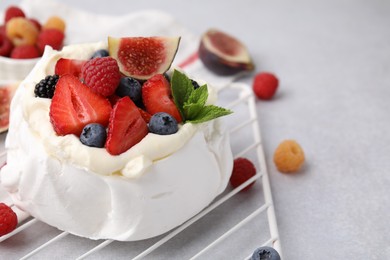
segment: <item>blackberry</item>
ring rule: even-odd
[[[45,98],[49,98],[51,99],[53,97],[56,85],[59,78],[59,76],[57,75],[48,75],[37,84],[36,84],[35,88],[34,93],[36,97]]]

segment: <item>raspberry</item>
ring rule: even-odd
[[[24,45],[32,45],[36,44],[39,32],[35,25],[29,20],[26,18],[21,17],[17,17],[12,19],[6,24],[6,30],[7,36],[12,42],[15,46]]]
[[[239,186],[246,181],[252,177],[256,175],[256,169],[253,163],[249,160],[245,158],[238,158],[234,160],[234,161],[232,174],[230,178],[230,184],[235,188]],[[241,191],[246,191],[250,189],[253,185],[255,181],[254,182],[250,184]]]
[[[53,16],[49,18],[43,26],[44,29],[56,29],[61,31],[64,32],[65,30],[66,25],[63,19],[57,16]]]
[[[291,173],[296,172],[300,169],[304,162],[305,158],[304,153],[300,145],[296,141],[292,140],[285,140],[279,144],[274,153],[273,159],[276,166],[279,171],[285,173]]]
[[[0,33],[0,56],[4,56],[8,57],[10,54],[13,48],[13,46],[10,40],[4,35]]]
[[[0,203],[0,236],[2,236],[11,232],[15,229],[18,223],[17,216],[13,210],[10,207],[3,203]]]
[[[13,18],[18,17],[25,17],[25,15],[23,11],[18,7],[14,6],[9,6],[6,11],[5,14],[4,18],[4,22],[6,23]]]
[[[274,95],[277,89],[278,85],[278,80],[274,74],[266,72],[261,72],[263,73],[258,73],[255,77],[253,83],[253,90],[256,96],[260,99],[268,100],[272,98]]]
[[[22,45],[20,46],[16,46],[12,51],[10,55],[11,58],[18,59],[28,59],[40,57],[40,53],[38,49],[33,45]]]
[[[51,46],[54,50],[59,50],[61,49],[63,45],[64,37],[65,37],[63,32],[57,29],[43,29],[39,34],[37,42],[38,49],[43,53],[45,46],[47,45]]]
[[[95,92],[106,97],[110,96],[114,93],[116,89],[119,84],[121,76],[118,65],[116,60],[111,57],[99,57],[101,58],[90,59],[82,68],[82,76],[84,79],[84,83],[89,87]]]
[[[39,31],[40,31],[42,27],[39,21],[33,18],[28,18],[29,21],[35,25],[35,26],[38,30]]]

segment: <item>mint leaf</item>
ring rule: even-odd
[[[207,85],[204,85],[194,90],[189,97],[188,101],[184,103],[183,109],[186,120],[190,119],[195,118],[207,101],[208,95]]]
[[[203,106],[201,109],[194,118],[188,119],[187,118],[187,122],[196,123],[200,123],[204,122],[223,116],[228,115],[232,113],[232,111],[224,108],[212,105],[207,105],[209,106]]]
[[[190,79],[184,74],[179,71],[175,69],[171,78],[171,88],[172,94],[174,101],[180,112],[183,118],[184,119],[185,119],[185,115],[184,110],[183,108],[185,103],[186,103],[194,89]]]
[[[183,73],[175,69],[171,78],[171,90],[174,101],[183,119],[183,122],[200,123],[204,122],[223,116],[227,115],[232,113],[232,111],[217,106],[211,105],[205,106],[208,98],[208,89],[206,84],[196,89],[194,89],[193,85],[190,78],[189,78]]]
[[[189,104],[185,104],[183,108],[184,108],[184,110],[186,121],[192,121],[190,120],[197,117],[197,116],[204,106],[200,104],[196,103],[191,103]]]
[[[204,106],[208,98],[208,92],[207,85],[205,84],[194,90],[193,90],[186,103],[196,103],[201,105]]]

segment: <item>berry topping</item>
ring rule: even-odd
[[[279,144],[274,153],[273,159],[276,166],[279,171],[285,173],[291,173],[299,171],[305,160],[304,152],[300,145],[294,140],[286,140]]]
[[[251,260],[279,260],[281,259],[279,254],[274,248],[266,246],[262,246],[264,247],[257,248],[254,252],[251,258]]]
[[[59,50],[62,48],[64,39],[65,36],[63,32],[57,29],[53,29],[49,28],[50,29],[43,29],[39,34],[37,41],[37,45],[40,51],[43,53],[45,46],[47,45],[51,46],[54,50]]]
[[[149,124],[149,131],[156,134],[163,135],[168,135],[176,133],[178,130],[178,124],[175,118],[171,116],[171,115],[164,112],[160,112],[155,114],[151,117]]]
[[[82,76],[86,85],[91,88],[94,92],[106,97],[112,95],[115,91],[120,81],[121,76],[118,65],[116,60],[111,57],[102,57],[89,60],[85,64],[82,68]]]
[[[91,57],[91,59],[103,57],[105,57],[109,56],[109,52],[105,49],[101,49],[96,51],[95,51]]]
[[[264,72],[256,75],[253,82],[253,90],[256,96],[260,99],[268,100],[272,98],[276,92],[278,85],[278,79],[272,73]]]
[[[138,109],[142,117],[146,123],[149,123],[152,116],[152,115],[147,112],[141,108],[138,107]]]
[[[194,88],[194,89],[198,89],[200,87],[198,83],[196,81],[191,79],[191,82]]]
[[[145,82],[142,88],[142,96],[143,102],[146,108],[146,111],[152,115],[159,112],[165,112],[171,115],[176,119],[179,124],[182,120],[180,113],[175,104],[171,95],[171,91],[169,82],[166,79],[162,74],[157,74]]]
[[[3,203],[0,203],[0,236],[2,236],[11,232],[15,229],[18,223],[17,216],[13,210],[10,207]]]
[[[10,55],[11,58],[18,59],[30,59],[40,57],[41,54],[40,53],[36,46],[32,45],[19,45],[21,46],[16,46],[12,51]]]
[[[130,98],[126,96],[117,101],[111,113],[110,118],[108,129],[108,134],[106,144],[106,150],[112,155],[118,155],[126,151],[139,142],[146,136],[148,132],[148,128],[146,123],[142,117],[139,111],[137,106],[132,102]]]
[[[66,74],[70,74],[78,78],[82,77],[81,76],[81,72],[82,66],[88,61],[84,60],[80,60],[72,59],[60,58],[57,62],[55,66],[55,74],[61,76]]]
[[[230,180],[230,184],[235,188],[239,186],[246,181],[252,177],[256,175],[256,169],[253,163],[249,160],[245,158],[238,158],[234,160],[234,161],[232,173]],[[248,190],[254,185],[255,181],[247,186],[241,191],[244,191]]]
[[[89,124],[84,127],[80,136],[80,141],[85,145],[92,147],[96,147],[100,148],[104,147],[106,140],[107,136],[106,129],[103,125],[95,123],[90,123],[92,124]]]
[[[56,85],[58,81],[59,77],[58,75],[48,75],[37,84],[36,85],[34,91],[34,93],[36,97],[45,98],[49,98],[51,99],[53,97]]]
[[[84,126],[90,123],[98,123],[107,126],[112,108],[110,102],[105,98],[95,93],[89,88],[83,84],[75,77],[71,75],[64,75],[58,80],[53,98],[50,107],[50,118],[55,132],[59,135],[74,134],[78,136],[80,135]]]
[[[5,12],[4,21],[6,23],[13,18],[18,17],[25,17],[25,15],[24,13],[19,7],[15,6],[9,6],[6,10]]]
[[[122,77],[118,86],[115,92],[116,94],[117,95],[121,97],[128,96],[132,99],[133,102],[137,104],[141,101],[142,97],[141,87],[142,89],[142,87],[139,81],[133,78],[129,77]]]
[[[0,56],[9,56],[13,48],[13,46],[10,40],[4,35],[0,33]]]

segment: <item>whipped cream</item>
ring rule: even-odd
[[[104,149],[84,146],[75,135],[57,136],[52,127],[49,116],[50,99],[34,98],[34,86],[47,75],[53,74],[56,61],[61,58],[88,59],[95,50],[108,47],[105,43],[66,46],[62,51],[55,51],[47,47],[42,58],[19,87],[11,104],[10,126],[6,141],[7,157],[7,164],[1,171],[0,180],[3,187],[10,193],[15,205],[48,224],[77,235],[95,239],[110,239],[128,241],[148,238],[159,235],[181,224],[200,211],[225,189],[229,179],[233,162],[228,134],[221,124],[219,119],[200,124],[187,123],[181,126],[176,134],[164,136],[150,133],[140,142],[127,151],[117,156],[112,156]],[[216,92],[209,86],[209,104],[216,102]]]

